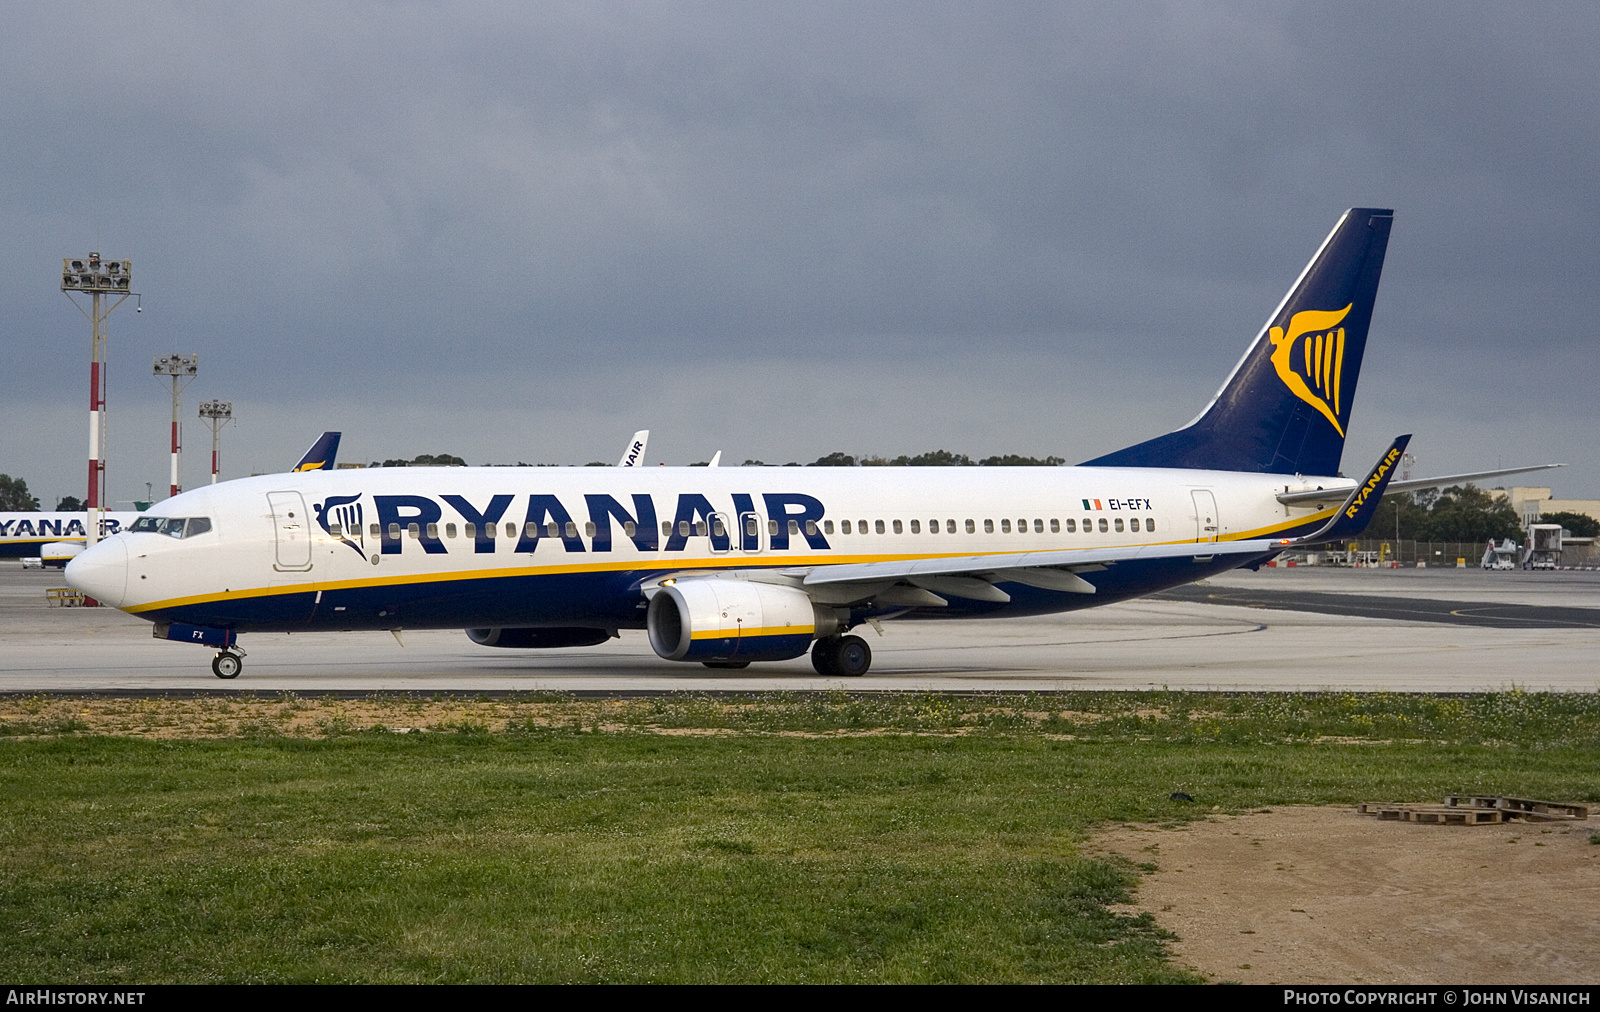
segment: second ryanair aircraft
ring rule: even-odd
[[[400,468],[310,471],[237,480],[186,492],[160,503],[132,528],[91,548],[68,564],[67,581],[95,598],[151,621],[158,637],[211,646],[217,676],[234,678],[242,667],[236,638],[243,632],[460,628],[485,647],[534,648],[597,645],[625,630],[644,630],[660,658],[724,667],[795,658],[808,651],[821,674],[853,676],[867,672],[872,653],[852,627],[904,615],[999,616],[1060,612],[1119,601],[1262,562],[1297,544],[1345,538],[1364,530],[1385,488],[1427,487],[1452,479],[1390,483],[1407,436],[1355,480],[1337,476],[1392,221],[1391,210],[1355,208],[1344,214],[1211,402],[1192,422],[1177,430],[1074,467],[874,468]]]

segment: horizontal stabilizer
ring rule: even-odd
[[[1402,492],[1447,487],[1481,479],[1524,473],[1567,466],[1561,462],[1510,468],[1390,482],[1386,492]],[[1354,486],[1341,484],[1313,490],[1293,491],[1277,494],[1276,500],[1285,505],[1299,505],[1341,502]]]

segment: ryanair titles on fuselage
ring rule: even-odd
[[[0,554],[25,554],[48,542],[86,540],[85,514],[81,512],[0,512]],[[102,514],[101,537],[106,537],[126,529],[138,514],[126,512]]]
[[[802,544],[815,552],[831,550],[830,535],[851,533],[851,520],[867,535],[867,519],[840,520],[836,528],[821,497],[799,492],[733,492],[720,495],[732,509],[701,492],[633,493],[366,494],[329,495],[310,504],[322,533],[361,556],[402,554],[406,540],[415,541],[425,554],[444,554],[459,531],[476,553],[489,554],[514,538],[514,553],[533,553],[542,541],[558,542],[567,553],[608,552],[625,539],[639,552],[685,552],[692,538],[707,538],[712,551],[787,551]],[[900,534],[902,524],[928,524],[930,534],[945,530],[944,524],[973,524],[973,519],[921,516],[922,511],[897,509],[894,530]],[[1041,532],[1046,521],[1057,534],[1063,517],[1076,517],[1079,510],[1062,502],[1051,517],[1015,516],[1018,533]],[[1084,500],[1087,510],[1154,510],[1152,499],[1143,496]],[[985,533],[993,533],[994,512],[989,510]],[[1009,515],[1001,522],[1008,534],[1014,519]]]

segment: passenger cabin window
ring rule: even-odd
[[[515,524],[508,521],[505,525],[505,536],[508,538],[512,538],[516,537],[517,528]],[[535,531],[537,529],[535,524]]]
[[[799,521],[791,518],[788,522],[789,532],[790,535],[798,535],[800,532]]]
[[[414,540],[419,538],[420,534],[420,530],[417,523],[411,523],[407,525],[406,531],[408,536]]]
[[[852,522],[849,520],[842,520],[840,529],[842,534],[847,535],[851,534],[853,529]]]
[[[637,525],[633,520],[623,521],[623,529],[625,536],[632,538],[636,536],[637,532]]]
[[[662,521],[661,532],[663,537],[670,537],[672,533],[672,525],[671,521]]]
[[[370,525],[369,532],[370,536],[376,538],[381,536],[381,529],[379,525],[375,523]]]
[[[1124,531],[1124,523],[1122,518],[1115,518],[1114,523],[1114,530],[1119,533]]]
[[[1101,533],[1106,533],[1108,530],[1108,520],[1102,517],[1098,522],[1098,528]]]
[[[769,536],[777,536],[779,527],[777,520],[773,519],[768,519],[768,530]]]
[[[745,527],[747,537],[753,539],[759,537],[758,521],[754,515],[748,517]]]
[[[992,519],[984,519],[984,533],[994,533],[994,523]]]
[[[862,519],[857,521],[857,528],[859,533],[863,535],[868,534],[868,524],[866,520]]]
[[[1044,520],[1037,518],[1034,521],[1034,533],[1044,533]]]
[[[1077,522],[1073,519],[1069,518],[1065,522],[1067,533],[1077,533]]]
[[[1050,521],[1050,529],[1051,533],[1060,533],[1061,528],[1059,519],[1052,518]],[[1068,521],[1069,525],[1072,521]]]
[[[1012,533],[1011,519],[1005,518],[1001,520],[1001,533]]]
[[[328,532],[331,537],[338,538],[342,536],[342,525],[335,523],[329,525]]]
[[[806,532],[808,536],[813,536],[818,534],[819,530],[818,526],[815,520],[806,520]]]
[[[390,523],[388,526],[388,537],[392,540],[396,540],[400,538],[401,534],[401,530],[398,523]]]
[[[880,519],[875,521],[875,532],[880,535],[885,533],[885,524],[883,520]]]
[[[457,525],[453,523],[446,523],[446,537],[452,539],[457,538]]]
[[[957,532],[956,520],[952,519],[946,519],[946,533],[953,534]],[[969,534],[972,530],[972,521],[968,520],[967,523]]]
[[[1140,532],[1140,522],[1139,518],[1130,518],[1129,523],[1129,528],[1131,532]]]
[[[833,534],[835,531],[834,521],[830,520],[825,520],[823,524],[823,530],[825,534]]]
[[[585,522],[585,536],[591,539],[595,537],[596,531],[596,525],[591,521]]]
[[[427,535],[430,540],[438,540],[438,527],[437,523],[429,523],[427,526]]]
[[[679,529],[679,536],[686,537],[690,535],[690,522],[686,520],[683,520],[678,523]]]
[[[910,521],[910,533],[915,534],[919,534],[921,531],[921,525],[919,520],[914,519]]]
[[[965,527],[966,533],[971,534],[976,533],[976,527],[974,519],[967,519],[965,522]]]
[[[896,518],[892,523],[892,527],[893,533],[898,534],[903,533],[903,528],[902,521]]]
[[[567,521],[565,525],[564,533],[567,538],[575,538],[577,535],[577,530],[576,523],[572,521]]]
[[[712,532],[714,536],[720,538],[726,536],[726,530],[721,517],[714,517],[712,523]]]
[[[558,538],[560,535],[560,524],[556,521],[547,521],[545,528],[545,535],[550,538]],[[528,533],[531,536],[537,536],[538,528],[536,524],[530,524],[532,531]]]

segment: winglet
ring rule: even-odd
[[[1315,533],[1297,539],[1285,540],[1284,544],[1307,544],[1358,536],[1367,528],[1388,485],[1394,475],[1411,435],[1399,435],[1369,473],[1366,479],[1353,490],[1333,518]]]
[[[618,463],[618,467],[634,467],[642,465],[649,436],[649,430],[639,430],[632,437],[624,454]]]
[[[294,473],[322,469],[333,470],[341,435],[338,431],[326,431],[321,435],[292,469]]]

